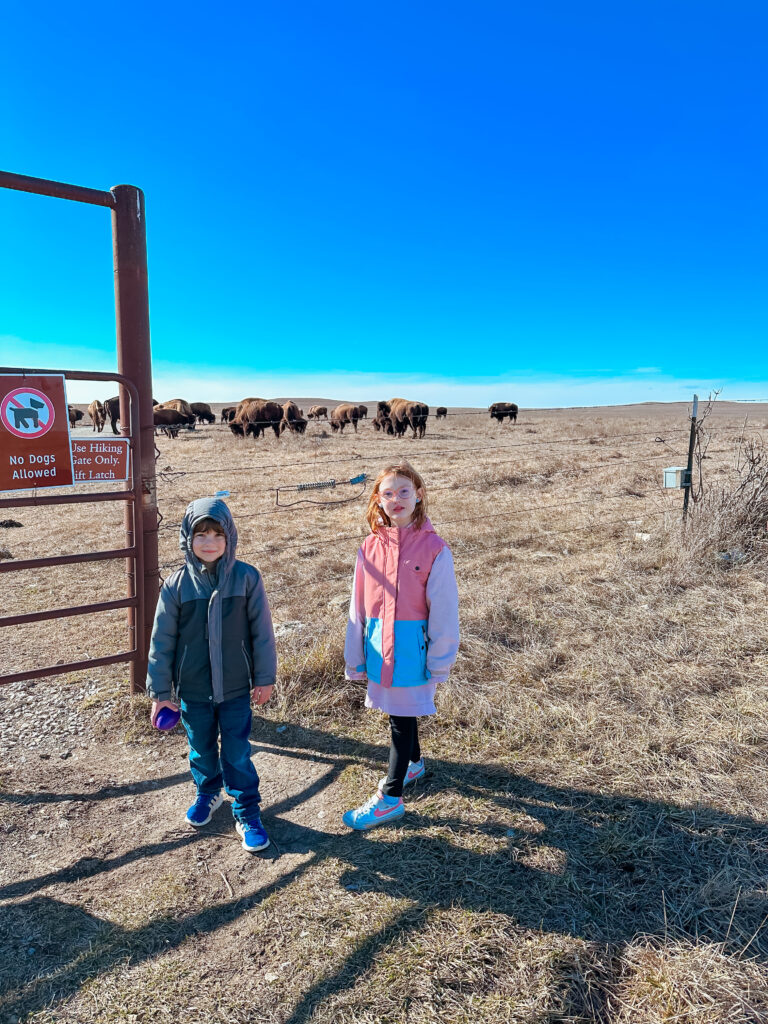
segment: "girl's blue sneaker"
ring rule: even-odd
[[[396,820],[403,817],[405,810],[402,798],[386,797],[378,790],[372,797],[358,808],[348,811],[343,816],[343,823],[354,830],[367,830],[390,821]]]
[[[242,838],[242,847],[251,854],[265,849],[270,845],[270,841],[258,815],[247,822],[236,821],[236,830]]]
[[[210,794],[198,793],[197,797],[194,803],[188,810],[186,814],[186,821],[191,825],[195,827],[201,827],[207,824],[210,820],[213,813],[223,802],[223,796],[220,792],[216,794]]]

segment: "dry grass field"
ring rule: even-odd
[[[280,671],[275,699],[254,717],[253,758],[263,780],[264,820],[274,844],[259,858],[243,852],[226,803],[200,833],[182,822],[192,794],[183,738],[151,731],[145,698],[128,698],[124,665],[0,689],[0,944],[0,1022],[268,1022],[276,1024],[496,1024],[768,1021],[768,563],[760,498],[745,518],[737,468],[744,440],[765,438],[768,408],[722,404],[711,414],[705,500],[681,530],[682,493],[661,489],[661,468],[685,463],[689,423],[684,405],[523,412],[514,428],[469,412],[430,422],[424,440],[382,438],[365,421],[357,434],[310,423],[306,435],[237,441],[219,424],[157,441],[162,572],[179,563],[178,525],[188,500],[225,489],[240,532],[239,555],[262,569],[276,622]],[[343,680],[343,640],[350,576],[364,525],[361,486],[302,491],[274,489],[374,472],[405,455],[427,480],[430,517],[454,551],[461,599],[462,647],[452,678],[438,693],[438,715],[421,730],[430,774],[407,798],[407,814],[399,824],[360,835],[343,829],[340,814],[372,792],[387,757],[386,720],[363,709],[363,689]],[[117,505],[9,510],[24,528],[0,530],[0,546],[19,558],[118,546],[123,514]],[[68,619],[16,630],[0,639],[4,671],[108,653],[126,645],[123,617],[117,612],[88,621]],[[22,612],[125,593],[124,565],[102,564],[3,576],[2,606]]]

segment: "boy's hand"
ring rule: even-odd
[[[176,704],[170,701],[161,701],[153,700],[151,708],[151,725],[155,727],[157,715],[162,708],[166,707],[171,708],[174,712],[178,712],[179,708],[178,704]]]
[[[266,703],[272,695],[273,689],[273,685],[267,686],[254,686],[252,693],[252,702],[257,705],[261,705]]]

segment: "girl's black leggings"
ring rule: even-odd
[[[417,717],[391,716],[390,720],[391,730],[391,742],[389,758],[389,768],[387,778],[382,790],[383,794],[392,797],[401,797],[403,793],[403,786],[408,767],[409,761],[418,762],[421,758],[421,754],[418,736]]]

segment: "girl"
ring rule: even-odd
[[[435,533],[427,516],[427,499],[422,477],[405,461],[384,468],[376,478],[366,514],[371,531],[358,552],[345,643],[346,676],[350,679],[368,679],[366,707],[383,711],[390,716],[391,738],[388,775],[380,780],[378,791],[359,807],[343,814],[344,824],[361,831],[404,816],[403,787],[424,776],[426,770],[418,741],[417,716],[435,714],[434,696],[437,683],[446,681],[457,654],[459,638],[457,589],[451,552],[447,544]]]

